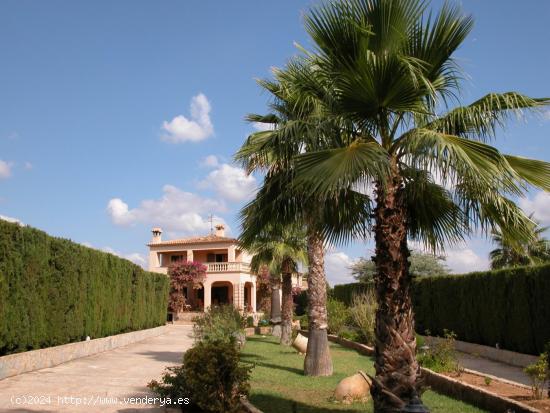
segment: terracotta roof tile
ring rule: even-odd
[[[238,241],[237,239],[226,237],[222,237],[212,234],[207,235],[199,237],[194,237],[164,241],[156,243],[150,243],[146,245],[151,246],[161,246],[178,245],[195,244],[216,242],[231,243],[237,243]]]

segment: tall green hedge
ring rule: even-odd
[[[456,333],[459,340],[491,346],[497,345],[501,348],[524,353],[537,355],[544,351],[544,345],[550,341],[550,265],[543,265],[457,275],[430,277],[418,277],[413,284],[413,299],[417,332],[424,334],[427,330],[433,335],[443,335],[445,329]],[[333,297],[349,305],[354,294],[362,292],[367,287],[359,282],[341,285],[336,285],[332,291]]]
[[[544,344],[550,341],[550,265],[532,267],[523,267],[494,271],[470,273],[466,275],[420,278],[414,284],[414,306],[416,317],[416,330],[422,334],[428,329],[432,334],[441,335],[445,329],[455,332],[460,340],[491,346],[499,345],[500,348],[537,355],[544,351]]]
[[[341,301],[347,305],[351,305],[353,296],[360,294],[364,292],[368,289],[367,285],[363,283],[358,282],[354,283],[335,285],[332,290],[332,297],[337,300]]]
[[[169,283],[165,275],[146,272],[137,265],[113,255],[79,245],[68,240],[52,237],[41,231],[0,220],[0,355],[63,344],[81,340],[88,336],[95,338],[162,325],[165,321]]]

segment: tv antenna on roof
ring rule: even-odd
[[[214,233],[213,232],[213,216],[211,213],[208,218],[210,219],[208,219],[210,223],[210,234]]]

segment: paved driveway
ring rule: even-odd
[[[146,386],[149,381],[160,377],[166,366],[181,363],[183,352],[192,345],[192,327],[188,325],[171,325],[165,334],[136,343],[91,356],[74,360],[60,365],[0,380],[0,412],[12,413],[33,412],[120,412],[124,413],[137,412],[164,412],[149,400],[143,400],[147,396],[152,397]],[[142,399],[130,400],[131,397]]]

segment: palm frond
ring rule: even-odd
[[[345,148],[330,149],[303,154],[296,157],[296,168],[298,176],[297,185],[307,185],[311,191],[319,193],[329,193],[343,187],[351,187],[360,180],[377,181],[384,181],[389,173],[389,158],[387,153],[378,143],[370,142],[365,143],[355,142]]]

